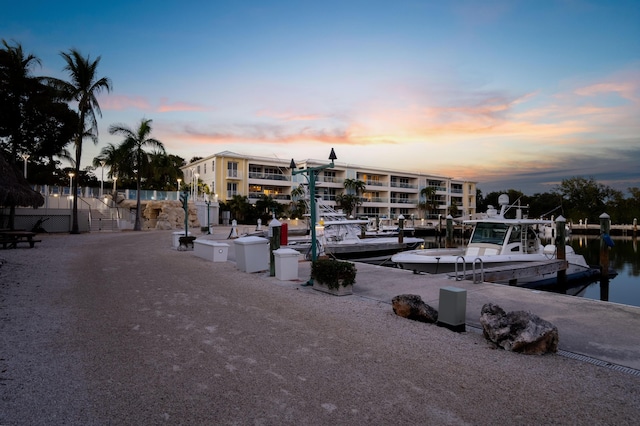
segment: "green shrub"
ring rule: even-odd
[[[311,277],[315,280],[326,285],[332,289],[339,289],[340,285],[346,287],[355,283],[355,281],[357,270],[354,264],[350,262],[330,259],[318,259],[312,263]]]

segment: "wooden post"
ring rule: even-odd
[[[610,215],[604,213],[599,216],[600,222],[600,257],[601,277],[609,279],[609,247],[606,241],[609,237],[610,229]]]
[[[446,218],[446,248],[452,248],[453,246],[454,237],[453,232],[454,232],[453,227],[453,218],[449,213]]]
[[[404,231],[404,216],[402,215],[401,214],[398,218],[399,224],[398,243],[401,244],[403,243]]]
[[[556,228],[556,237],[555,241],[556,249],[556,258],[559,260],[566,260],[566,248],[565,244],[566,236],[566,219],[561,215],[555,220]],[[559,285],[566,285],[566,270],[564,269],[557,272],[557,281]]]

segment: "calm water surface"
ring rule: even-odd
[[[618,275],[610,279],[608,286],[598,281],[587,286],[580,296],[597,300],[602,300],[640,307],[640,255],[638,251],[638,239],[619,237],[612,237],[615,245],[610,249],[609,254],[610,267],[616,271]],[[591,236],[572,236],[570,242],[576,253],[582,254],[590,265],[595,265],[599,264],[600,246],[600,238]]]
[[[607,301],[640,307],[640,255],[638,251],[639,241],[630,237],[611,237],[616,245],[609,252],[610,267],[617,272],[617,276],[610,278],[608,285],[599,281],[583,284],[572,289],[568,293],[575,294],[579,297]],[[582,254],[589,265],[598,266],[600,253],[600,238],[596,236],[572,236],[569,243],[578,254]],[[425,248],[439,248],[444,242],[428,236],[425,240]],[[456,242],[463,245],[462,241]],[[544,241],[545,245],[550,242]]]

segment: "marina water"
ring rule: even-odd
[[[640,255],[638,251],[638,240],[630,237],[612,237],[614,244],[609,253],[610,268],[618,274],[614,277],[610,278],[608,286],[598,281],[588,284],[578,295],[590,299],[601,300],[640,307]],[[599,264],[600,244],[600,238],[596,236],[576,236],[570,238],[570,244],[576,252],[584,256],[588,264],[595,265]]]

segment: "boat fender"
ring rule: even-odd
[[[608,247],[614,247],[615,244],[609,235],[610,234],[603,234],[602,236],[603,240]]]

